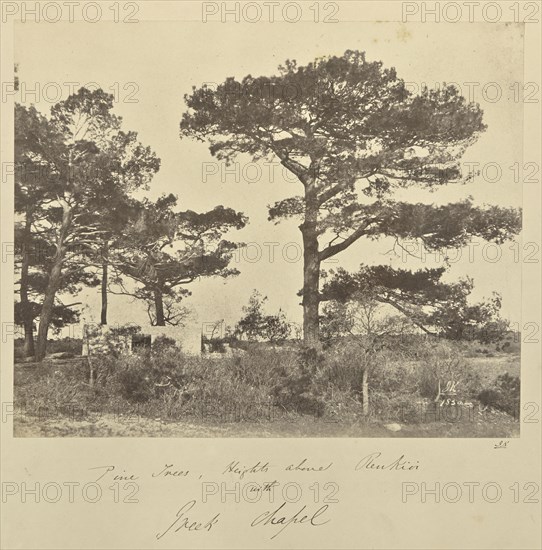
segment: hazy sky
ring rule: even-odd
[[[410,190],[401,196],[404,200],[442,203],[459,200],[471,194],[476,203],[521,206],[521,182],[514,182],[513,164],[522,162],[523,108],[514,91],[523,78],[523,36],[520,24],[454,24],[347,23],[331,24],[298,23],[224,24],[167,21],[139,23],[134,25],[58,23],[52,25],[16,24],[15,59],[19,64],[21,91],[16,100],[35,104],[45,113],[53,103],[40,96],[39,101],[25,90],[46,86],[51,101],[60,90],[66,98],[70,81],[83,85],[92,81],[107,91],[119,93],[114,112],[124,117],[124,128],[137,131],[142,142],[152,147],[162,161],[161,169],[152,182],[150,196],[155,198],[162,193],[177,193],[182,209],[204,210],[220,204],[245,212],[251,220],[247,227],[229,237],[252,244],[234,265],[242,272],[237,278],[204,280],[190,284],[193,295],[184,302],[197,311],[200,323],[222,319],[234,323],[254,287],[269,297],[269,312],[282,308],[291,320],[301,321],[298,291],[302,285],[301,240],[296,221],[275,225],[267,220],[267,204],[301,192],[300,185],[286,180],[281,169],[251,164],[247,158],[239,158],[239,176],[224,173],[224,166],[216,166],[217,175],[207,163],[214,162],[205,144],[179,139],[179,123],[185,107],[183,97],[195,85],[223,81],[227,76],[272,75],[285,59],[296,59],[300,65],[324,55],[342,55],[346,49],[365,50],[369,60],[381,60],[415,89],[424,83],[432,87],[442,82],[459,83],[465,95],[472,91],[484,110],[487,130],[465,156],[465,162],[479,162],[490,182],[481,177],[466,186],[454,186],[431,193]],[[503,295],[503,314],[513,321],[520,321],[521,285],[521,263],[517,261],[517,250],[506,244],[499,250],[482,242],[473,248],[462,250],[461,259],[452,265],[448,278],[453,280],[466,275],[474,276],[476,300],[496,290]],[[322,267],[342,266],[354,270],[361,263],[390,263],[395,267],[412,268],[435,265],[429,256],[426,262],[385,255],[392,243],[385,241],[369,242],[362,239]],[[111,323],[146,322],[145,305],[123,297],[111,296],[109,313]],[[99,318],[99,290],[93,289],[82,294],[95,316]],[[269,246],[263,243],[276,243],[272,259]],[[500,260],[492,261],[500,251]]]

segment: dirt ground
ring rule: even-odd
[[[508,415],[494,411],[481,413],[470,411],[463,413],[463,419],[458,417],[456,412],[448,414],[447,420],[422,422],[415,424],[394,424],[394,428],[401,427],[397,432],[385,427],[390,424],[371,422],[363,422],[346,424],[305,417],[290,421],[270,422],[237,422],[214,424],[209,422],[183,421],[172,422],[141,417],[125,417],[113,414],[103,414],[98,418],[79,421],[67,418],[45,419],[40,420],[29,416],[16,416],[14,424],[14,437],[259,437],[263,438],[284,437],[472,437],[496,438],[509,437],[519,437],[519,423]]]

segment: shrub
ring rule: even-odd
[[[282,379],[272,390],[275,404],[283,407],[288,411],[314,415],[320,417],[324,414],[325,406],[322,396],[314,395],[312,385],[312,378],[307,371],[301,371]]]
[[[291,372],[286,372],[272,389],[272,394],[276,404],[285,408],[289,411],[293,411],[304,414],[311,414],[319,417],[324,414],[325,406],[322,393],[317,386],[321,378],[317,375],[323,369],[324,356],[312,348],[303,348],[298,352],[296,368]]]
[[[400,394],[408,394],[416,392],[419,385],[418,379],[420,374],[420,363],[409,361],[397,356],[391,351],[375,357],[369,380],[369,384],[373,391],[378,391],[390,396],[394,396]]]
[[[186,360],[184,355],[181,350],[173,346],[166,346],[159,349],[153,349],[150,354],[146,349],[139,354],[142,360],[146,361],[149,374],[156,382],[162,383],[169,379],[173,380],[183,378],[183,367]],[[183,382],[179,379],[179,383]]]
[[[152,354],[158,355],[163,352],[172,348],[176,349],[179,347],[175,339],[168,337],[164,335],[161,335],[156,338],[152,344]]]
[[[24,359],[24,339],[18,338],[14,340],[14,357],[15,363]]]
[[[262,343],[249,343],[245,350],[238,350],[234,351],[232,356],[227,359],[228,369],[238,380],[255,387],[262,388],[270,388],[276,384],[280,379],[285,377],[297,369],[297,352],[295,349],[289,350],[282,348],[278,349]]]
[[[414,393],[397,393],[391,396],[381,391],[373,391],[371,394],[371,400],[370,415],[382,421],[406,423],[410,424],[420,422],[421,416],[421,408],[419,404],[419,396]]]
[[[363,354],[360,346],[354,343],[347,345],[345,340],[339,344],[329,347],[326,351],[325,371],[321,376],[325,376],[327,384],[331,385],[334,389],[351,392],[356,395],[361,394],[362,378],[363,369],[367,367],[367,357]]]
[[[116,380],[120,395],[128,401],[134,403],[142,403],[147,401],[153,396],[154,390],[154,384],[150,379],[148,369],[139,363],[124,365],[116,372]]]
[[[32,372],[26,384],[21,385],[16,383],[14,388],[16,405],[21,408],[29,415],[36,415],[41,418],[55,417],[59,414],[66,414],[72,416],[75,409],[84,402],[85,396],[88,388],[80,372],[80,363],[60,367],[53,363],[42,363],[39,368]]]
[[[438,340],[421,350],[420,355],[422,360],[418,368],[418,390],[421,396],[431,398],[437,397],[440,382],[440,389],[444,390],[445,384],[449,381],[458,382],[458,391],[465,397],[474,397],[478,392],[481,385],[481,380],[478,372],[474,370],[465,360],[456,344],[446,341]]]
[[[131,338],[140,332],[141,328],[137,325],[131,324],[127,324],[122,326],[111,327],[99,325],[86,325],[85,328],[84,340],[89,346],[90,355],[96,356],[99,355],[118,357],[125,351]]]
[[[236,335],[241,337],[245,336],[249,341],[267,341],[275,343],[284,342],[290,335],[291,331],[291,327],[281,309],[276,315],[265,315],[263,311],[264,304],[268,298],[263,296],[255,289],[249,299],[249,304],[243,307],[243,311],[244,315],[237,324],[234,331]]]
[[[223,354],[227,352],[226,344],[230,343],[223,338],[211,338],[211,339],[204,337],[202,344],[202,351],[209,353],[221,353]]]
[[[478,397],[477,397],[481,404],[485,406],[490,406],[494,408],[498,408],[498,405],[501,400],[502,396],[496,389],[490,388],[486,388],[479,393]]]
[[[518,377],[509,375],[508,373],[504,373],[496,378],[493,387],[484,389],[478,396],[478,400],[485,406],[489,406],[507,413],[513,416],[517,416],[520,408],[520,380]]]

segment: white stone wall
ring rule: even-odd
[[[175,340],[184,352],[191,355],[199,355],[201,352],[201,327],[197,324],[188,324],[184,327],[166,326],[162,327],[154,326],[142,326],[138,334],[151,336],[151,343],[155,341],[159,336],[164,336]],[[109,348],[108,340],[111,341],[110,326],[92,325],[82,326],[83,342],[82,356],[104,353],[107,353]],[[129,353],[131,349],[132,339],[131,335],[121,338],[115,338],[115,346]]]
[[[185,353],[192,355],[199,355],[201,352],[201,327],[198,325],[188,324],[184,327],[166,326],[145,326],[141,328],[141,334],[151,335],[151,342],[154,342],[157,337],[164,336],[174,339],[180,346]]]

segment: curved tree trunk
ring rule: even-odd
[[[60,285],[61,276],[62,260],[56,260],[49,275],[49,281],[46,290],[40,314],[40,320],[37,338],[36,361],[42,361],[46,354],[48,331],[52,315],[56,293]]]
[[[58,235],[56,245],[56,251],[49,277],[40,314],[40,319],[37,337],[36,358],[37,361],[42,361],[46,354],[48,331],[52,317],[56,293],[60,287],[62,275],[62,269],[64,261],[64,253],[65,241],[67,237],[71,226],[72,218],[72,208],[64,201],[62,223]]]

